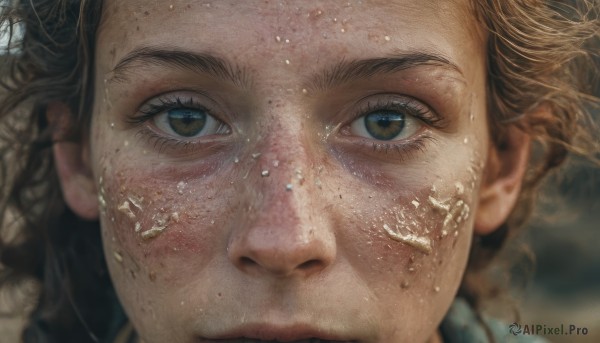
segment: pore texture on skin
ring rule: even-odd
[[[94,175],[105,250],[113,282],[131,322],[145,342],[193,342],[246,337],[282,341],[318,337],[329,340],[367,342],[423,342],[435,336],[437,327],[454,298],[467,261],[488,141],[485,96],[485,49],[467,1],[421,2],[423,1],[330,1],[256,1],[174,2],[106,1],[97,41],[96,90],[90,144],[90,167]]]

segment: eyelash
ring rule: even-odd
[[[196,103],[193,98],[190,98],[186,101],[182,101],[181,97],[175,97],[174,99],[162,98],[158,98],[159,104],[146,104],[147,109],[142,108],[138,111],[144,115],[133,116],[128,118],[128,122],[135,125],[143,123],[151,119],[158,114],[164,111],[181,108],[186,108],[206,111],[208,114],[212,115],[210,110],[204,106]]]
[[[397,99],[393,100],[387,99],[379,99],[375,102],[371,101],[362,106],[353,116],[351,122],[376,111],[389,110],[405,113],[436,129],[442,129],[446,127],[446,123],[445,118],[436,114],[427,106],[414,99]],[[422,133],[417,137],[406,140],[399,141],[396,143],[386,143],[370,140],[362,140],[358,144],[367,149],[379,154],[387,154],[391,151],[396,152],[401,158],[401,160],[410,159],[417,152],[425,152],[427,146],[425,141],[437,142],[436,138],[426,133]]]
[[[375,102],[370,101],[357,110],[354,115],[352,121],[376,111],[384,110],[401,112],[413,117],[434,128],[445,128],[445,119],[437,115],[425,105],[413,99],[392,100],[388,99],[379,99]],[[411,158],[413,154],[419,151],[424,152],[427,146],[426,140],[437,141],[433,136],[422,134],[417,137],[396,143],[384,143],[365,139],[356,143],[378,154],[387,154],[392,150],[402,157],[402,160]],[[158,98],[159,104],[147,104],[138,111],[143,115],[130,116],[126,121],[135,126],[140,126],[164,111],[180,108],[187,108],[203,110],[212,115],[210,109],[195,102],[191,96],[184,101],[181,97],[167,98]],[[186,150],[202,143],[174,138],[159,134],[146,126],[142,126],[135,136],[145,137],[160,153],[166,149],[179,149]]]
[[[382,110],[402,112],[422,121],[428,125],[437,128],[441,128],[445,127],[445,123],[444,118],[437,115],[425,105],[413,99],[397,99],[393,100],[387,99],[379,99],[375,102],[368,102],[360,108],[353,117],[353,121],[362,116],[364,116],[376,111],[382,111]]]
[[[159,104],[147,104],[138,111],[143,115],[135,115],[127,118],[127,122],[134,126],[139,126],[151,120],[157,115],[165,111],[173,109],[185,108],[201,110],[214,117],[211,110],[206,107],[195,102],[193,97],[184,100],[178,96],[173,98],[158,98]],[[202,143],[189,140],[182,140],[159,134],[146,126],[142,126],[135,135],[146,138],[160,153],[167,149],[176,149],[187,150]]]

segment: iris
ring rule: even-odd
[[[377,111],[369,114],[364,117],[364,122],[367,132],[375,138],[381,140],[391,140],[398,136],[401,133],[405,126],[405,115],[394,111]]]
[[[184,137],[192,137],[198,135],[204,128],[206,126],[207,116],[206,112],[198,109],[182,108],[175,109],[167,110],[168,122],[170,127],[175,133]]]

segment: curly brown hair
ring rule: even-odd
[[[36,280],[39,285],[34,308],[29,315],[22,337],[24,342],[71,342],[104,341],[110,339],[115,313],[121,313],[107,270],[102,249],[98,222],[87,222],[77,217],[64,203],[51,154],[52,130],[45,116],[48,103],[59,101],[69,105],[75,123],[69,139],[78,140],[88,127],[93,99],[93,76],[95,36],[102,10],[102,0],[19,0],[3,6],[0,13],[0,26],[8,24],[10,38],[15,38],[14,28],[21,27],[22,35],[1,58],[0,79],[4,93],[0,100],[0,253],[0,286],[7,289],[25,280]],[[518,203],[506,222],[491,235],[475,238],[461,292],[474,306],[498,290],[482,287],[481,274],[495,257],[509,237],[522,228],[533,209],[537,189],[545,176],[564,163],[570,153],[585,156],[597,162],[600,149],[590,112],[599,102],[593,95],[598,83],[599,2],[591,0],[565,2],[550,0],[471,0],[473,10],[487,31],[489,128],[495,143],[501,149],[507,127],[514,125],[529,133],[538,146],[528,168]],[[531,109],[547,107],[551,115],[538,115]]]

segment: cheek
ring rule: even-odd
[[[463,172],[455,174],[453,182],[439,180],[434,182],[421,181],[408,185],[397,180],[385,183],[389,185],[387,191],[364,196],[365,199],[357,199],[356,206],[351,208],[347,226],[359,226],[343,245],[354,247],[348,255],[353,265],[361,265],[366,278],[383,294],[389,294],[389,303],[394,304],[393,299],[405,302],[405,295],[412,295],[421,302],[428,299],[427,295],[432,295],[431,299],[441,296],[451,299],[459,284],[467,261],[473,226],[472,215],[476,201],[475,191],[478,183],[476,177],[481,167],[470,164]],[[391,314],[397,312],[396,306],[390,305]],[[381,194],[401,194],[395,197],[386,197]]]
[[[101,217],[106,249],[113,249],[113,264],[120,265],[125,273],[134,278],[140,277],[153,282],[157,280],[177,284],[184,281],[181,277],[193,270],[200,270],[214,255],[214,250],[224,238],[216,229],[220,224],[220,219],[230,212],[227,192],[218,192],[210,176],[206,178],[198,177],[186,181],[183,175],[171,172],[172,178],[161,178],[156,176],[154,172],[141,171],[137,168],[124,167],[114,169],[112,173],[103,173],[99,183],[99,190],[102,216]]]

